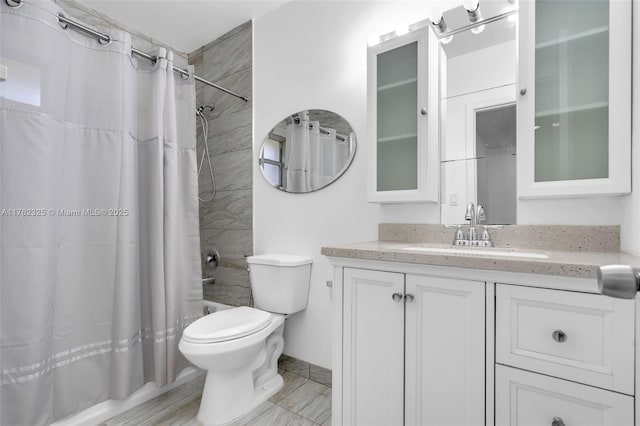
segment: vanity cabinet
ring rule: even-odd
[[[518,194],[520,198],[540,198],[623,194],[631,191],[631,0],[576,2],[549,0],[520,2],[519,27],[517,141]]]
[[[549,424],[554,426],[575,425],[634,425],[635,310],[633,301],[610,298],[602,295],[496,284],[496,376],[495,381],[496,425],[518,425]]]
[[[370,202],[385,203],[438,201],[439,160],[437,86],[437,49],[431,46],[438,43],[427,27],[423,27],[368,48],[368,139],[373,146],[369,150],[369,167],[368,198]]]
[[[333,419],[334,425],[476,425],[485,423],[485,283],[471,280],[353,268],[343,268],[343,312],[341,345],[342,349],[342,384],[341,413],[336,411]]]
[[[634,413],[640,408],[635,396],[638,379],[636,367],[640,357],[636,352],[639,330],[636,310],[640,301],[616,299],[598,294],[595,279],[346,258],[330,257],[334,267],[333,293],[334,316],[332,421],[335,426],[380,425],[456,425],[517,426],[543,425],[560,426],[583,425],[624,426],[637,424]]]
[[[497,364],[496,371],[496,425],[513,426],[547,425],[554,426],[588,425],[593,426],[630,426],[634,424],[634,399],[628,396],[548,376],[508,367]]]

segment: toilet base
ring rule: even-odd
[[[225,371],[208,370],[206,378],[197,419],[206,426],[218,426],[227,424],[236,420],[246,414],[278,392],[283,387],[284,381],[277,371],[277,361],[282,353],[284,343],[282,335],[283,325],[280,325],[266,340],[253,363],[249,366]]]
[[[240,392],[244,392],[246,397],[247,383],[240,383],[232,384],[227,381],[223,389],[217,381],[221,378],[209,373],[206,379],[199,411],[197,417],[200,422],[205,426],[219,426],[231,423],[243,416],[278,392],[283,387],[284,381],[281,375],[278,374],[255,390],[252,398],[240,397]],[[253,387],[252,383],[249,386]]]

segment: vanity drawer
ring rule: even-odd
[[[578,382],[633,395],[634,391],[634,302],[599,295],[498,284],[496,288],[496,362]]]
[[[496,367],[496,426],[513,426],[550,425],[556,426],[587,425],[617,426],[634,425],[634,398],[630,396],[512,368],[500,365]]]

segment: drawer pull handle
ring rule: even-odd
[[[392,297],[393,301],[398,302],[400,302],[403,298],[403,294],[401,293],[393,293]]]
[[[562,418],[558,417],[554,417],[551,424],[553,426],[565,426],[565,424]]]
[[[554,330],[552,334],[553,339],[557,342],[561,343],[566,341],[567,339],[567,335],[561,330]],[[564,423],[559,423],[557,426],[559,426]],[[555,424],[553,425],[556,426]]]

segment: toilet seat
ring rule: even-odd
[[[197,320],[187,327],[183,333],[183,339],[191,343],[204,344],[222,342],[238,339],[255,333],[267,327],[271,322],[271,314],[261,310],[249,307],[244,306],[215,312]]]

